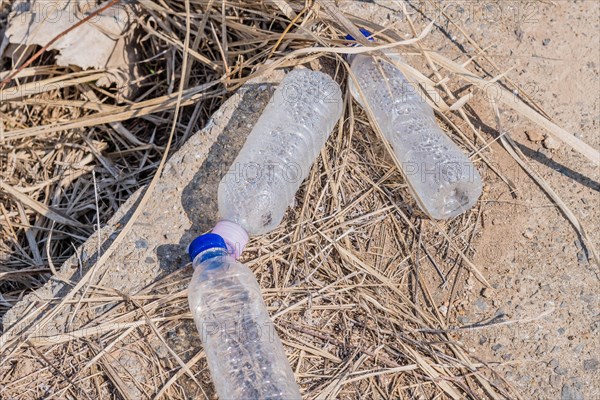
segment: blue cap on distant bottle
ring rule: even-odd
[[[363,28],[359,28],[360,32],[370,41],[374,41],[375,40],[371,37],[372,35],[372,33],[367,30]],[[353,41],[357,40],[351,35],[349,34],[345,36],[346,40],[349,40]]]
[[[212,233],[208,233],[198,237],[192,241],[188,248],[188,252],[191,260],[193,261],[197,255],[201,253],[206,250],[217,248],[227,249],[227,246],[223,238],[219,235]]]

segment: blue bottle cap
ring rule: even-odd
[[[372,35],[372,33],[367,30],[363,28],[359,28],[360,32],[370,41],[374,41],[375,40],[371,37]],[[352,35],[348,34],[349,35],[346,35],[345,39],[350,41],[354,41],[356,40]]]
[[[222,237],[216,234],[212,233],[208,233],[198,237],[192,241],[188,248],[188,252],[191,260],[193,261],[197,255],[201,253],[206,250],[217,248],[227,249],[226,244]]]

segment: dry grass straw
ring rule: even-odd
[[[159,2],[140,1],[144,76],[136,99],[120,102],[114,91],[100,89],[93,84],[103,73],[53,67],[50,54],[23,70],[2,94],[0,142],[0,218],[2,233],[0,255],[6,258],[0,267],[0,313],[46,281],[54,265],[60,265],[92,231],[94,225],[101,224],[138,188],[155,180],[172,142],[174,149],[201,126],[230,93],[250,78],[266,71],[320,59],[340,83],[347,78],[347,64],[340,55],[371,50],[366,48],[348,48],[340,39],[347,31],[358,37],[357,24],[377,32],[379,46],[417,55],[427,72],[401,64],[408,77],[440,95],[434,104],[456,141],[471,152],[478,165],[496,173],[488,158],[490,145],[474,127],[468,102],[478,100],[477,95],[458,98],[444,85],[450,75],[477,87],[496,83],[469,71],[469,59],[462,66],[424,47],[432,25],[410,20],[415,39],[401,41],[398,33],[343,13],[330,2],[185,1]],[[277,230],[251,242],[245,260],[255,271],[306,398],[516,398],[520,397],[488,364],[471,356],[452,333],[453,306],[465,278],[471,274],[485,284],[485,277],[470,260],[481,214],[481,206],[444,224],[420,218],[393,158],[367,116],[346,96],[344,116],[296,199],[298,203]],[[212,390],[201,345],[195,336],[186,297],[189,267],[165,278],[131,297],[103,287],[80,291],[90,279],[89,274],[64,297],[52,301],[59,305],[41,322],[42,326],[66,304],[78,304],[80,312],[106,310],[68,333],[46,336],[28,335],[0,340],[0,396],[11,398],[211,398]],[[596,156],[590,149],[555,126],[534,107],[520,101],[514,111],[535,121],[591,159]],[[132,363],[124,366],[116,361],[122,353],[131,354]],[[91,271],[102,266],[111,249]]]

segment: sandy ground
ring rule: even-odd
[[[488,180],[490,206],[484,214],[484,224],[476,263],[481,266],[496,289],[490,299],[479,297],[476,290],[468,297],[470,312],[477,319],[503,313],[511,320],[536,318],[547,312],[552,311],[547,317],[509,326],[474,332],[464,340],[486,359],[496,358],[505,362],[506,377],[528,398],[600,399],[600,382],[598,375],[600,324],[598,266],[588,263],[581,242],[570,225],[549,200],[502,150],[494,149],[499,166],[518,186],[517,198],[513,200],[504,184]],[[490,50],[502,71],[516,66],[508,75],[520,86],[530,88],[535,99],[558,124],[598,149],[600,141],[599,128],[600,119],[599,108],[600,81],[598,76],[599,48],[599,3],[591,1],[575,2],[558,1],[555,5],[536,3],[531,23],[514,24],[508,23],[490,32],[481,31],[476,40],[483,46],[495,46]],[[532,165],[547,180],[585,225],[596,246],[600,238],[597,228],[600,220],[598,170],[565,146],[555,150],[547,149],[551,144],[537,141],[536,135],[545,133],[519,120],[511,122],[511,132],[522,147],[523,152],[534,160]]]
[[[491,157],[500,171],[517,185],[516,194],[488,169],[486,179],[485,206],[475,260],[495,290],[484,291],[473,279],[468,279],[462,294],[452,305],[457,312],[450,317],[457,326],[466,326],[498,317],[496,321],[520,321],[515,323],[484,328],[465,329],[458,337],[473,355],[490,362],[499,362],[507,380],[528,399],[600,399],[599,360],[599,267],[589,263],[577,234],[560,212],[499,144],[493,144]],[[520,87],[527,90],[556,123],[598,149],[600,145],[599,125],[600,61],[599,15],[600,3],[593,1],[547,2],[449,2],[447,11],[481,48],[485,48],[500,70],[488,72],[495,75],[502,71]],[[555,146],[551,139],[544,141],[546,132],[504,110],[503,123],[525,154],[531,158],[534,169],[545,178],[583,223],[596,245],[600,242],[600,234],[597,229],[600,220],[599,171],[581,156],[564,145]],[[371,4],[347,4],[348,9],[382,25],[395,24],[400,30],[408,28],[403,13],[394,10],[393,2],[378,2],[378,6]],[[462,46],[470,54],[476,53],[453,24],[442,23],[425,44],[446,54],[459,54],[457,48]],[[480,100],[470,104],[485,121],[492,121],[490,107]],[[447,37],[456,38],[455,47],[447,41]],[[483,123],[478,129],[490,131]]]

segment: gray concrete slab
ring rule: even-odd
[[[284,76],[283,71],[276,71],[266,76],[251,80],[240,88],[212,117],[206,127],[192,136],[168,161],[161,176],[144,209],[131,229],[108,260],[95,272],[89,284],[110,288],[126,295],[134,294],[148,285],[188,263],[186,247],[194,237],[212,228],[218,217],[216,196],[218,184],[234,159],[278,83]],[[41,288],[23,298],[3,317],[4,335],[0,344],[4,346],[7,342],[29,330],[47,313],[55,307],[56,299],[62,298],[94,265],[99,256],[110,246],[120,230],[130,218],[141,197],[147,191],[145,187],[137,191],[115,214],[108,223],[78,248],[77,252],[60,267],[59,274],[61,279],[53,277]],[[76,306],[67,304],[49,323],[36,328],[39,335],[48,336],[75,330],[91,321],[104,311],[101,307],[70,320]],[[41,310],[32,315],[32,310]]]

